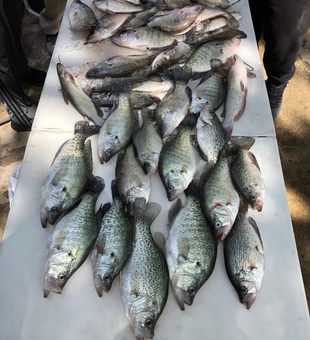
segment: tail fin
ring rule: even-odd
[[[159,214],[161,210],[161,205],[157,203],[146,203],[146,202],[145,198],[136,198],[135,203],[135,212],[134,216],[135,220],[135,224],[138,222],[143,222],[147,224],[150,227],[153,222]]]
[[[198,197],[200,196],[200,190],[199,179],[194,179],[189,185],[187,189],[186,188],[184,192],[187,197],[189,196]]]
[[[99,176],[94,176],[92,182],[90,186],[90,191],[100,193],[104,190],[105,186],[105,182],[104,179]]]
[[[185,38],[184,42],[190,45],[193,45],[197,43],[197,38],[194,33],[196,32],[196,27],[193,27],[191,30],[186,33],[185,34]]]
[[[253,145],[255,143],[255,139],[251,137],[230,137],[230,140],[233,145],[238,147],[244,150],[250,150],[250,149]]]
[[[75,123],[74,130],[74,134],[76,134],[78,133],[86,135],[88,137],[98,133],[101,127],[96,125],[90,125],[88,122],[84,121],[79,121]]]
[[[117,187],[116,179],[113,179],[111,183],[112,198],[120,197],[119,194]]]

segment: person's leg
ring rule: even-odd
[[[264,17],[266,4],[266,0],[259,0],[261,1],[255,0],[249,0],[249,4],[254,30],[257,43],[257,45],[261,37],[263,30]]]

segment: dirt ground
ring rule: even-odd
[[[310,213],[309,209],[310,203],[310,183],[308,179],[310,172],[310,114],[310,101],[309,97],[310,91],[310,30],[305,37],[303,49],[296,63],[296,74],[285,91],[282,112],[275,122],[276,131],[288,199],[300,261],[308,302],[310,304],[310,236],[309,227]],[[0,230],[0,240],[1,240],[9,211],[9,204],[7,186],[10,177],[13,171],[22,160],[29,134],[28,132],[18,133],[11,129],[10,124],[0,126]],[[44,37],[36,20],[30,16],[25,17],[23,43],[31,65],[47,71],[49,60]],[[39,100],[40,88],[25,87],[25,92]],[[0,104],[0,119],[7,116],[5,108]],[[260,46],[261,58],[263,51],[263,42]]]

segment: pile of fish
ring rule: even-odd
[[[170,279],[176,300],[181,310],[192,303],[199,290],[211,275],[215,266],[218,242],[224,241],[225,264],[228,276],[239,295],[240,301],[250,308],[255,301],[264,273],[264,257],[263,244],[255,221],[247,216],[248,206],[260,212],[263,207],[265,187],[258,163],[250,149],[256,140],[248,137],[231,137],[234,123],[241,117],[245,109],[247,93],[247,77],[253,77],[237,54],[241,39],[246,38],[246,33],[238,30],[240,13],[225,11],[231,5],[225,0],[168,0],[155,2],[134,0],[95,0],[92,5],[103,12],[99,19],[90,7],[78,0],[73,0],[70,10],[69,20],[72,31],[91,29],[86,42],[97,42],[110,38],[115,45],[137,50],[135,55],[117,55],[99,62],[85,73],[87,85],[83,87],[65,66],[58,62],[57,70],[65,102],[70,104],[89,122],[77,122],[73,138],[61,146],[43,183],[40,213],[42,226],[55,223],[55,228],[48,241],[44,282],[44,298],[51,292],[61,293],[67,281],[90,254],[95,288],[99,296],[109,291],[119,272],[121,291],[125,311],[137,339],[153,338],[155,326],[166,304]],[[115,178],[111,186],[113,202],[104,204],[95,214],[95,203],[104,187],[104,179],[93,176],[93,163],[90,136],[98,133],[97,155],[102,166],[117,154]],[[149,202],[151,193],[151,176],[158,172],[169,201],[174,201],[167,217],[167,240],[159,231],[152,236],[150,227],[162,209],[158,203]],[[223,103],[224,109],[222,123],[216,113]],[[185,204],[180,198],[184,192],[186,197]],[[107,116],[103,115],[102,108],[107,108]]]

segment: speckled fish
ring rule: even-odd
[[[261,285],[265,269],[265,261],[263,244],[258,227],[254,219],[247,216],[248,204],[242,201],[237,218],[231,231],[225,240],[224,245],[224,253],[226,270],[230,280],[237,292],[241,303],[245,303],[247,309],[250,309],[254,303]]]
[[[98,141],[98,156],[101,163],[107,162],[116,154],[127,146],[130,142],[132,137],[132,133],[135,121],[135,117],[131,107],[130,96],[131,84],[127,84],[127,87],[121,87],[117,84],[114,84],[112,88],[113,91],[118,94],[118,106],[108,117],[99,132]]]
[[[42,185],[41,202],[40,212],[41,218],[41,224],[45,229],[47,222],[54,224],[59,216],[73,205],[79,200],[90,184],[93,177],[92,173],[93,167],[91,144],[91,140],[85,141],[89,135],[85,134],[77,133],[73,138],[68,140],[61,146],[57,152],[47,175]]]
[[[197,34],[208,33],[214,33],[224,28],[233,28],[237,26],[238,28],[237,24],[234,23],[234,21],[230,21],[226,18],[228,17],[221,16],[210,19],[208,19],[202,22],[202,26]]]
[[[208,219],[215,229],[215,234],[218,238],[218,239],[223,241],[230,231],[238,213],[239,203],[239,196],[235,188],[230,175],[228,161],[225,155],[220,154],[217,163],[214,165],[207,164],[204,169],[200,179],[201,191],[201,202],[203,210]]]
[[[131,14],[122,13],[120,14],[116,14],[112,13],[114,14],[107,14],[101,17],[98,21],[96,26],[92,27],[92,28],[86,40],[87,42],[92,43],[98,42],[108,38],[114,35],[123,24],[125,22],[131,17]]]
[[[185,191],[186,197],[186,203],[183,207],[181,199],[179,199],[170,207],[168,218],[168,231],[169,235],[167,240],[165,249],[170,278],[174,294],[181,311],[185,309],[184,304],[191,306],[198,291],[211,275],[214,269],[217,253],[217,240],[214,234],[212,227],[202,211],[200,201],[198,184],[195,179]]]
[[[226,72],[223,69],[223,65],[221,61],[217,59],[213,59],[210,61],[211,71],[206,76],[202,78],[197,88],[192,91],[192,97],[190,109],[189,109],[191,113],[199,114],[206,104],[209,108],[213,112],[217,110],[221,106],[224,101],[226,93],[224,83],[224,77],[226,76]]]
[[[138,197],[142,197],[148,202],[151,192],[151,183],[150,176],[145,174],[142,168],[138,162],[135,156],[133,146],[131,143],[125,150],[125,151],[119,154],[118,157],[115,171],[118,191],[123,202],[126,205],[128,214],[131,216],[133,215],[135,201]]]
[[[138,198],[136,201],[134,218],[135,220],[135,235],[132,252],[127,263],[121,273],[121,278],[120,282],[122,298],[126,316],[130,322],[137,340],[142,340],[146,338],[152,339],[154,335],[154,329],[167,301],[169,286],[169,275],[164,253],[154,241],[150,229],[151,225],[160,212],[161,206],[156,203],[151,203],[147,204],[143,198]]]
[[[207,106],[202,110],[202,111],[197,121],[196,128],[196,132],[200,153],[202,158],[210,164],[215,164],[217,161],[219,153],[225,146],[225,133],[222,124],[215,113]]]
[[[196,22],[202,22],[208,20],[214,19],[219,17],[223,17],[227,19],[227,23],[228,27],[233,28],[235,29],[239,27],[239,23],[237,19],[230,13],[224,10],[217,8],[213,8],[205,7],[198,17],[197,16]]]
[[[137,12],[139,13],[132,14],[131,18],[129,19],[121,26],[120,31],[125,31],[130,30],[146,25],[150,17],[151,17],[156,13],[157,9],[158,8],[151,3],[153,2],[149,2],[148,5],[152,7],[148,9],[147,10],[145,6],[144,8],[146,9],[141,12]]]
[[[133,144],[135,156],[136,156],[139,163],[142,167],[145,173],[149,175],[153,173],[157,170],[160,152],[162,148],[163,143],[153,118],[154,110],[150,110],[143,108],[141,113],[143,121],[141,126],[139,126],[139,122],[137,121],[134,129],[133,136]]]
[[[231,137],[230,140],[233,146],[235,155],[232,158],[230,163],[231,175],[238,189],[246,200],[254,210],[261,211],[263,207],[265,192],[265,184],[261,174],[260,168],[256,159],[253,153],[249,151],[256,139],[249,137]]]
[[[123,0],[96,0],[92,2],[96,8],[102,11],[110,13],[132,13],[139,12],[143,10],[143,6],[137,5],[128,1]]]
[[[108,293],[112,285],[114,280],[126,263],[131,251],[133,240],[133,227],[129,218],[125,213],[125,207],[118,193],[115,180],[113,180],[111,184],[113,200],[113,204],[107,203],[98,211],[103,215],[99,234],[91,253],[91,263],[93,274],[94,284],[99,297],[101,297],[103,292],[104,291]]]
[[[223,115],[225,117],[222,123],[226,134],[226,142],[228,142],[233,130],[234,122],[238,121],[241,117],[245,109],[246,105],[246,99],[248,90],[247,87],[247,71],[242,59],[235,54],[234,56],[228,59],[229,68],[228,73],[227,80],[227,84],[228,88]]]
[[[79,30],[84,30],[89,29],[97,24],[97,20],[95,15],[91,8],[79,0],[73,0],[73,1],[70,7],[69,14],[69,21],[70,27],[72,31]]]
[[[173,89],[167,93],[160,103],[157,106],[155,110],[155,119],[157,123],[162,138],[165,138],[175,130],[186,116],[190,105],[191,91],[187,84],[191,76],[191,70],[187,68],[182,68],[178,66],[173,69],[174,79],[175,84]]]
[[[69,212],[58,222],[48,240],[46,252],[45,274],[43,287],[45,299],[48,296],[50,291],[61,294],[64,287],[70,278],[74,273],[84,262],[89,254],[92,247],[95,241],[99,231],[97,218],[95,214],[95,206],[97,199],[105,185],[103,178],[96,177],[91,190],[86,192],[78,206]]]
[[[156,28],[172,33],[177,33],[180,31],[182,31],[192,25],[195,21],[198,15],[204,10],[204,6],[198,5],[194,6],[184,7],[167,15],[152,17],[146,27]]]
[[[133,49],[145,51],[170,46],[177,42],[186,42],[193,43],[197,40],[193,36],[194,31],[190,31],[184,34],[180,35],[176,35],[157,29],[146,27],[140,27],[133,30],[130,30],[117,36],[112,37],[112,42],[117,45]]]
[[[193,179],[197,169],[197,157],[196,150],[192,144],[190,134],[192,129],[195,125],[196,121],[196,117],[189,115],[185,119],[179,127],[177,135],[170,137],[164,144],[160,155],[158,168],[160,176],[166,190],[168,199],[170,201],[177,199],[185,190]]]
[[[83,117],[88,119],[92,121],[95,125],[99,126],[103,125],[104,121],[97,113],[101,114],[100,109],[97,109],[90,99],[83,91],[77,83],[74,76],[60,63],[57,63],[57,71],[59,79],[61,86],[62,93],[66,104],[70,103]]]

